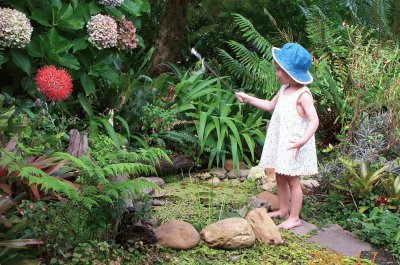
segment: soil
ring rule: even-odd
[[[395,260],[387,250],[378,246],[375,245],[373,246],[374,250],[372,251],[363,251],[361,254],[361,258],[369,259],[370,260],[375,262],[371,264],[384,265],[400,265],[400,262]]]

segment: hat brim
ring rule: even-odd
[[[273,46],[272,50],[272,54],[273,58],[280,67],[296,82],[302,84],[309,84],[313,82],[313,78],[308,70],[306,73],[300,73],[298,72],[294,73],[294,70],[287,64],[285,62],[281,57],[280,54],[281,49]]]

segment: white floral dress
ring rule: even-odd
[[[313,175],[318,173],[315,139],[314,134],[304,146],[300,148],[297,159],[293,159],[293,150],[288,150],[289,146],[292,145],[291,141],[295,141],[301,138],[304,134],[309,123],[307,119],[300,116],[297,110],[297,101],[300,95],[305,92],[311,93],[308,87],[305,86],[288,95],[284,94],[285,89],[289,86],[285,85],[280,89],[278,100],[268,126],[267,132],[259,167],[264,168],[274,168],[276,173],[291,176]]]

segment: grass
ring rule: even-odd
[[[340,262],[340,257],[313,244],[307,242],[307,238],[313,235],[300,236],[288,231],[281,231],[284,243],[280,245],[267,245],[257,242],[250,248],[234,250],[213,249],[206,246],[202,240],[197,247],[190,250],[182,251],[171,249],[158,245],[143,252],[150,259],[148,264],[180,264],[184,265],[205,264],[250,264],[269,264],[277,264],[281,265],[288,264],[374,264],[368,260],[344,257]],[[232,185],[229,181],[222,182],[216,185],[212,185],[206,182],[195,179],[185,179],[169,178],[165,188],[169,192],[165,200],[165,205],[161,207],[155,207],[152,213],[152,218],[158,218],[162,223],[176,219],[183,220],[193,224],[198,231],[206,224],[216,222],[220,217],[224,218],[229,213],[233,213],[245,205],[254,196],[261,192],[257,183],[249,181]],[[311,216],[312,211],[317,210],[317,205],[311,204],[305,214]],[[221,204],[225,205],[221,211]],[[214,214],[210,217],[210,211]]]

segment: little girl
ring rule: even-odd
[[[319,121],[310,90],[306,85],[314,81],[308,70],[312,62],[311,54],[299,44],[287,43],[281,49],[274,47],[272,53],[276,70],[276,75],[282,85],[280,91],[269,101],[253,97],[243,92],[237,92],[236,97],[240,102],[244,102],[266,111],[274,111],[269,124],[263,150],[259,165],[262,168],[275,168],[279,203],[279,211],[268,213],[270,217],[281,217],[287,219],[277,227],[285,229],[290,229],[301,225],[299,214],[302,206],[303,196],[300,183],[300,176],[318,174],[316,150],[314,134],[318,127]],[[289,210],[289,197],[291,201]]]

